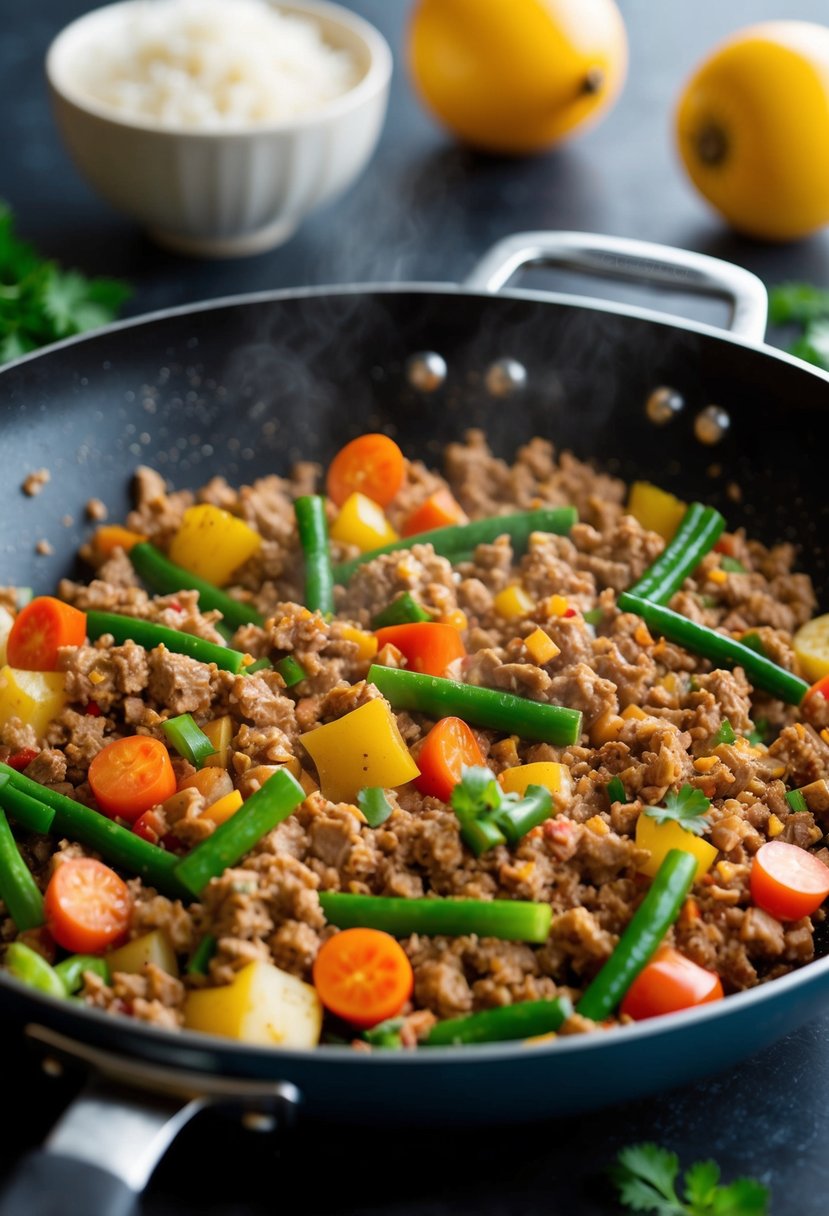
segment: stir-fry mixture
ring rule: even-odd
[[[259,1044],[351,1043],[363,1050],[411,1049],[592,1031],[716,1001],[809,962],[829,882],[829,617],[818,617],[809,577],[792,571],[793,546],[763,547],[701,503],[684,504],[648,482],[628,488],[536,438],[509,465],[491,454],[480,432],[446,448],[444,476],[430,470],[383,435],[360,435],[323,470],[312,464],[235,489],[218,477],[198,491],[171,491],[154,470],[137,471],[135,508],[122,524],[101,525],[82,554],[94,570],[89,584],[62,581],[56,598],[7,589],[0,612],[0,882],[5,966],[18,980],[58,997],[169,1028],[183,1027]]]

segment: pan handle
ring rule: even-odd
[[[538,231],[515,234],[500,241],[488,251],[465,280],[464,287],[489,293],[497,293],[520,268],[535,264],[556,265],[585,273],[727,299],[731,306],[730,332],[753,343],[763,343],[768,309],[766,287],[759,278],[744,268],[711,256],[654,243],[605,235],[577,232]]]

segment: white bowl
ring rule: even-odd
[[[372,25],[342,7],[319,0],[287,0],[276,5],[283,12],[315,20],[328,44],[349,51],[358,65],[359,79],[349,91],[309,113],[286,121],[212,129],[160,127],[147,120],[123,116],[84,94],[77,84],[78,67],[89,45],[116,31],[135,5],[133,0],[90,11],[64,29],[50,45],[45,63],[58,126],[76,165],[92,186],[118,210],[134,218],[160,243],[189,254],[218,257],[256,253],[284,242],[313,208],[343,192],[363,170],[375,149],[385,117],[393,59],[388,44]]]

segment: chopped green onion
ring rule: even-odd
[[[623,782],[618,775],[611,778],[606,787],[608,798],[611,804],[618,802],[623,804],[627,804],[627,797]]]
[[[729,720],[723,719],[719,728],[713,737],[711,746],[715,747],[721,744],[733,744],[736,740],[737,736]]]
[[[199,769],[203,766],[205,760],[216,752],[209,738],[197,725],[191,714],[185,713],[161,723],[162,729],[170,742],[179,754]]]
[[[382,787],[366,787],[358,791],[357,798],[357,803],[364,816],[369,827],[374,828],[381,826],[390,816],[394,809]]]
[[[305,583],[304,603],[312,611],[318,611],[324,615],[333,614],[334,608],[333,582],[329,551],[329,540],[325,504],[325,500],[319,495],[305,495],[296,499],[294,507],[300,542],[304,557]]]
[[[542,943],[547,939],[552,918],[550,904],[513,900],[492,900],[453,898],[411,898],[374,896],[329,891],[320,893],[319,900],[328,921],[340,928],[361,927],[377,928],[398,937],[405,937],[412,934],[457,936],[469,934],[506,940]]]
[[[635,979],[649,961],[678,915],[696,875],[697,859],[692,853],[671,848],[660,866],[646,895],[623,932],[611,956],[588,986],[576,1006],[577,1013],[600,1022],[611,1014]]]
[[[305,797],[303,789],[286,768],[275,773],[228,819],[175,865],[175,876],[192,895],[199,896],[210,880],[221,875],[227,868],[234,865],[269,832],[279,823],[286,819]]]
[[[385,627],[408,623],[425,622],[430,621],[432,617],[413,597],[410,592],[405,592],[372,618],[371,627],[375,630]]]
[[[72,994],[80,990],[83,985],[84,972],[93,972],[108,986],[111,982],[111,976],[109,966],[105,958],[91,955],[77,954],[69,957],[54,966],[54,970],[63,982],[68,994]]]
[[[461,838],[477,858],[492,848],[508,843],[506,837],[492,817],[475,815],[465,811],[455,811],[459,821]]]
[[[216,951],[218,943],[216,937],[210,934],[205,934],[198,944],[187,966],[187,975],[206,975],[209,964]]]
[[[667,603],[684,581],[696,568],[704,556],[712,549],[725,527],[724,518],[713,508],[704,506],[697,502],[689,506],[674,536],[657,559],[630,589],[630,594],[657,604]]]
[[[791,810],[797,813],[801,813],[808,810],[808,805],[804,796],[800,789],[794,789],[786,792],[786,800]]]
[[[132,546],[128,553],[132,565],[143,581],[154,591],[161,594],[172,594],[185,588],[199,591],[199,607],[201,611],[220,610],[225,621],[235,629],[245,624],[264,625],[264,617],[251,606],[232,597],[211,583],[175,564],[149,542],[141,542]]]
[[[363,1040],[374,1047],[393,1049],[401,1048],[401,1037],[400,1032],[404,1024],[404,1018],[390,1018],[363,1032]]]
[[[586,623],[595,626],[599,625],[604,620],[604,610],[600,608],[594,608],[583,613],[583,617]]]
[[[720,559],[720,568],[727,573],[746,573],[746,567],[737,559],[728,555],[723,555]]]
[[[112,636],[118,645],[130,640],[150,651],[163,644],[169,651],[186,655],[205,664],[212,664],[238,675],[243,669],[245,655],[240,652],[193,635],[142,619],[108,612],[88,611],[87,616],[87,634],[91,641],[107,634]]]
[[[767,657],[767,652],[760,636],[756,631],[752,631],[743,635],[740,640],[742,644],[763,657]]]
[[[246,676],[252,675],[262,671],[274,669],[274,665],[268,657],[263,657],[243,668],[242,673]]]
[[[422,1042],[425,1047],[445,1046],[515,1040],[555,1033],[573,1012],[569,997],[559,997],[551,999],[524,1001],[438,1022]]]
[[[580,711],[541,702],[535,702],[512,694],[401,669],[388,668],[374,664],[369,669],[367,680],[379,688],[394,709],[414,710],[435,718],[458,716],[468,723],[561,746],[577,743],[581,734],[582,715]]]
[[[651,603],[625,591],[618,598],[618,605],[622,611],[635,613],[643,618],[652,632],[658,632],[671,641],[716,663],[731,667],[741,665],[754,686],[789,704],[799,705],[810,689],[808,683],[732,638],[706,626],[697,623],[663,606]]]
[[[302,666],[292,655],[288,655],[275,663],[275,669],[282,677],[285,683],[286,688],[292,687],[299,683],[306,678],[306,673]]]
[[[518,554],[526,550],[531,533],[537,532],[567,535],[579,517],[574,507],[547,508],[507,515],[495,516],[461,525],[453,525],[410,536],[368,552],[332,568],[334,581],[341,584],[346,584],[359,566],[387,553],[411,548],[415,545],[430,544],[436,554],[445,556],[454,562],[470,559],[479,543],[492,543],[503,535],[509,535],[514,553]]]
[[[37,952],[21,942],[13,942],[8,946],[5,956],[5,966],[12,975],[26,985],[53,997],[66,998],[68,994],[65,985],[53,967]]]
[[[494,813],[494,821],[506,837],[508,843],[515,845],[531,830],[549,818],[552,810],[552,798],[550,792],[546,787],[531,783],[527,788],[524,796],[515,802],[509,802],[505,796],[502,806]]]
[[[43,896],[28,867],[22,858],[4,811],[0,808],[0,897],[19,932],[45,924]]]

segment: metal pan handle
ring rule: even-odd
[[[464,287],[489,293],[497,293],[520,268],[530,265],[555,265],[585,273],[658,287],[723,298],[731,304],[730,332],[753,343],[761,343],[764,339],[768,305],[765,286],[759,278],[744,268],[707,255],[644,241],[588,233],[539,231],[515,234],[500,241],[489,250],[465,280]]]

